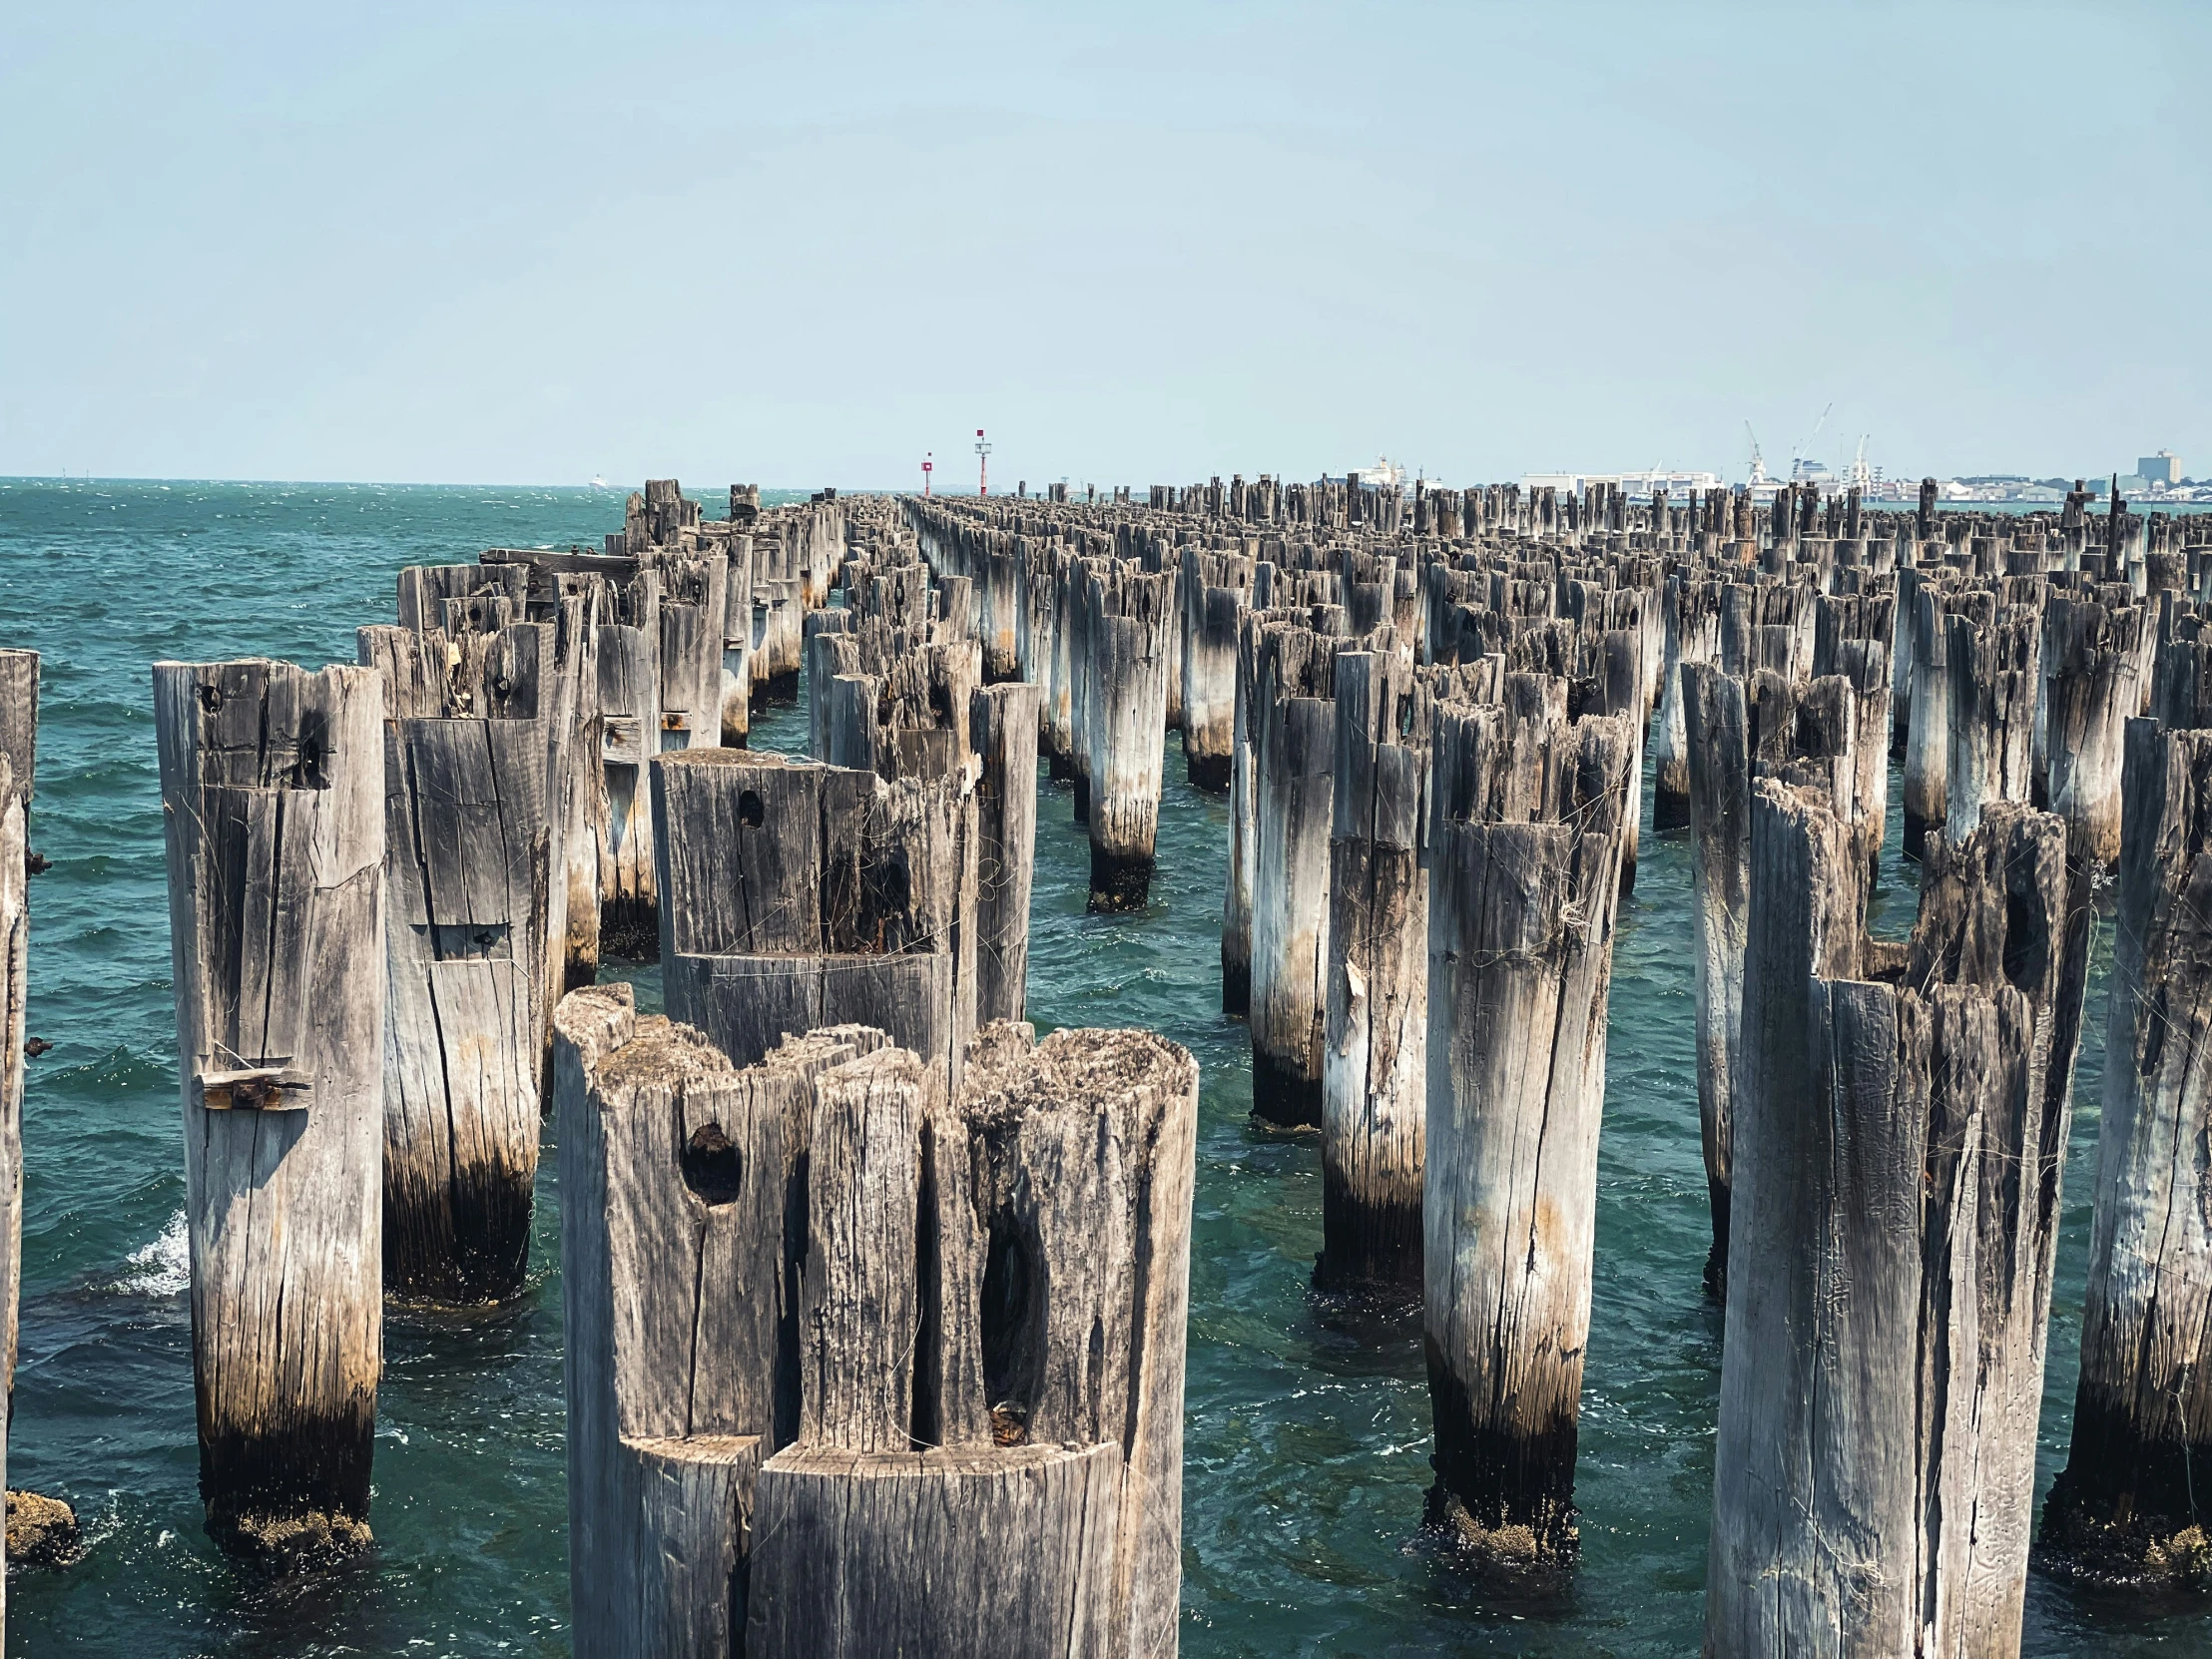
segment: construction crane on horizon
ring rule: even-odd
[[[1757,485],[1768,482],[1762,452],[1754,430],[1747,418],[1744,423],[1750,445],[1750,484]]]
[[[1873,480],[1867,460],[1867,448],[1870,435],[1863,433],[1859,440],[1849,479],[1849,484],[1865,493],[1871,491]]]
[[[1813,429],[1797,447],[1792,456],[1791,477],[1795,480],[1804,469],[1804,462],[1812,442],[1817,438],[1833,408],[1833,400],[1824,408]]]

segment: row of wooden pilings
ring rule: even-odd
[[[562,1243],[571,1263],[572,1504],[578,1616],[615,1620],[616,1646],[815,1629],[798,1570],[755,1556],[764,1502],[784,1524],[825,1540],[857,1509],[894,1518],[830,1545],[850,1584],[900,1596],[881,1563],[934,1561],[926,1582],[985,1587],[876,1615],[843,1652],[901,1623],[988,1647],[1033,1606],[1062,1609],[1020,1640],[1157,1645],[1177,1494],[1189,1116],[1197,1090],[1187,1056],[1142,1034],[1067,1034],[1037,1044],[996,1021],[1020,1015],[1035,749],[1086,782],[1101,904],[1136,902],[1134,852],[1096,827],[1157,822],[1159,732],[1183,727],[1194,783],[1201,777],[1217,608],[1234,622],[1228,774],[1241,835],[1225,919],[1225,982],[1240,899],[1264,1114],[1320,1117],[1330,1194],[1323,1283],[1419,1281],[1427,1310],[1438,1480],[1430,1512],[1472,1546],[1509,1561],[1567,1558],[1615,889],[1627,880],[1650,713],[1663,788],[1670,697],[1699,859],[1701,1092],[1725,1066],[1725,1110],[1707,1112],[1729,1333],[1715,1572],[1731,1537],[1793,1586],[1787,1631],[1858,1630],[1863,1581],[1908,1586],[1884,1617],[1937,1633],[1931,1652],[2017,1636],[2053,1205],[2115,729],[2125,732],[2113,1053],[2076,1453],[2044,1531],[2084,1571],[2160,1570],[2185,1559],[2202,1240],[2150,1219],[2196,1203],[2172,1150],[2202,1136],[2187,1013],[2194,762],[2170,747],[2200,726],[2202,549],[2110,516],[1911,526],[1792,498],[1746,537],[1744,502],[1701,504],[1730,533],[1676,524],[1673,509],[1479,492],[1481,533],[1428,544],[1418,526],[1467,523],[1472,492],[1380,514],[1364,546],[1255,537],[1184,513],[1065,513],[996,602],[944,549],[1028,534],[943,504],[828,503],[702,522],[671,484],[634,501],[619,553],[496,553],[402,576],[397,630],[363,630],[362,667],[309,674],[274,663],[156,669],[178,975],[204,1487],[226,1534],[276,1547],[338,1546],[364,1536],[381,1293],[481,1299],[519,1276],[549,1048],[572,1193],[609,1195]],[[1947,792],[1927,843],[1922,919],[1905,947],[1858,932],[1887,787],[1882,748],[1939,718]],[[1085,1522],[1017,1598],[914,1515],[1063,1513]],[[1771,1365],[1907,1369],[1922,1379],[1911,1439],[1859,1455],[1899,1398],[1818,1418],[1834,1391],[1762,1381]],[[803,652],[815,664],[809,722],[823,766],[722,749],[734,702],[789,684]],[[1824,1520],[1745,1506],[1781,1472],[1845,1491],[1855,1516],[1915,1493],[1919,1518],[1874,1527],[1848,1572]],[[1916,1196],[1912,1225],[1848,1246],[1913,1270],[1913,1298],[1851,1299],[1861,1259],[1839,1256],[1868,1191]],[[612,990],[555,999],[610,954],[658,954],[677,1028],[644,1021]],[[672,1282],[713,1240],[746,1309],[780,1297],[772,1335]],[[1050,1403],[1082,1343],[1128,1378],[1088,1418]],[[1905,589],[1942,607],[1942,674],[1932,649],[1902,681]],[[1758,1274],[1727,1273],[1728,1217],[1780,1216]],[[1027,642],[1033,685],[991,684],[996,616]],[[1907,1149],[1876,1189],[1836,1173],[1845,1153]],[[1040,1286],[1094,1282],[1086,1325]],[[763,598],[758,569],[801,568],[793,596]],[[2132,890],[2144,919],[2124,1010]],[[1790,1103],[1831,1102],[1826,1141]]]
[[[889,501],[766,509],[743,487],[720,522],[656,481],[600,553],[509,550],[400,573],[397,626],[362,628],[356,665],[312,671],[264,660],[154,668],[176,963],[203,1491],[212,1531],[239,1548],[316,1559],[366,1543],[383,1298],[494,1301],[521,1289],[542,1113],[558,1114],[572,1600],[579,1653],[1172,1652],[1179,1607],[1182,1372],[1198,1074],[1189,1054],[1145,1032],[1059,1031],[1039,1042],[1022,1022],[1039,695],[980,683],[973,640],[860,581],[872,552],[902,540]],[[810,638],[851,647],[816,684],[823,760],[745,750],[751,704],[795,690]],[[628,985],[592,983],[618,958],[659,958],[669,1017],[639,1017]],[[824,610],[842,571],[850,608]]]
[[[2092,1261],[2074,1445],[2035,1546],[2051,1570],[2102,1581],[2191,1576],[2207,1562],[2189,1481],[2212,1411],[2200,1381],[2212,1296],[2211,1201],[2186,1150],[2207,1135],[2195,989],[2204,779],[2194,733],[2212,720],[2196,606],[2212,597],[2212,548],[2197,526],[2069,498],[2061,514],[1999,517],[1873,511],[1854,496],[1713,494],[1687,504],[1423,489],[1403,512],[1335,487],[1224,491],[1217,483],[1135,508],[906,500],[907,521],[983,646],[984,672],[1044,686],[1043,743],[1076,771],[1098,740],[1052,723],[1056,687],[1112,674],[1065,619],[1101,561],[1180,580],[1166,657],[1191,782],[1232,799],[1223,994],[1251,1022],[1256,1116],[1322,1133],[1325,1291],[1421,1286],[1436,1436],[1429,1516],[1486,1559],[1537,1564],[1572,1560],[1575,1424],[1585,1344],[1613,909],[1633,880],[1643,745],[1652,746],[1653,824],[1691,837],[1700,1113],[1715,1232],[1706,1278],[1727,1316],[1709,1601],[1709,1652],[2015,1652],[2032,1538],[2034,1459],[2062,1168],[2094,910],[2117,872],[2117,922]],[[1922,861],[1920,914],[1908,940],[1872,939],[1863,924],[1886,837],[1892,758],[1904,763],[1907,855]]]
[[[733,489],[731,519],[703,524],[672,482],[652,483],[603,552],[492,549],[473,564],[409,567],[397,577],[396,625],[360,629],[356,665],[311,672],[265,660],[154,667],[186,1136],[203,1493],[219,1534],[283,1549],[339,1547],[365,1534],[383,1294],[458,1303],[504,1300],[523,1286],[554,1008],[565,987],[594,978],[604,942],[619,954],[657,936],[648,757],[743,736],[751,697],[797,667],[799,611],[827,597],[828,570],[842,541],[835,505],[759,512],[756,490]]]

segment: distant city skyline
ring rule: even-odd
[[[2194,290],[2208,252],[2208,111],[2193,87],[2212,17],[2191,5],[1264,6],[831,4],[298,8],[219,2],[192,8],[35,6],[0,59],[0,137],[11,159],[11,233],[0,250],[0,473],[558,484],[664,476],[917,489],[928,450],[938,489],[973,490],[972,428],[990,430],[992,479],[1144,484],[1235,471],[1313,477],[1382,452],[1446,483],[1494,481],[1579,463],[1745,473],[1747,421],[1776,476],[1831,404],[1812,453],[1843,473],[1860,439],[1891,477],[2122,469],[2159,449],[2212,458],[2211,321]]]

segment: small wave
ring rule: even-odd
[[[152,1297],[170,1297],[184,1294],[190,1287],[189,1237],[185,1213],[179,1209],[156,1239],[133,1252],[127,1259],[128,1274],[111,1287],[116,1293]]]

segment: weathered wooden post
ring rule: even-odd
[[[1857,936],[1859,863],[1846,821],[1816,793],[1763,783],[1754,806],[1752,931],[1745,1018],[1746,1082],[1737,1134],[1737,1235],[1763,1248],[1738,1252],[1730,1275],[1705,1651],[1719,1656],[1801,1652],[1965,1655],[2018,1651],[2059,1183],[2087,942],[2070,890],[2063,824],[2017,804],[1990,803],[1967,837],[1930,842],[1920,918],[1905,950]]]
[[[1325,1289],[1420,1284],[1422,1147],[1426,1106],[1427,871],[1420,864],[1421,817],[1430,751],[1430,691],[1418,674],[1398,655],[1350,652],[1338,656],[1335,671],[1335,752],[1322,1120],[1324,1242],[1315,1281]]]
[[[2212,1002],[2203,993],[2212,944],[2212,731],[2165,729],[2151,719],[2126,723],[2123,824],[2090,1261],[2070,1454],[2048,1497],[2037,1558],[2052,1569],[2095,1582],[2125,1585],[2202,1580],[2208,1555],[2193,1484],[2195,1457],[2212,1451],[2212,1191],[2201,1152],[2212,1124]]]
[[[1903,762],[1910,735],[1910,715],[1916,679],[1915,646],[1917,631],[1918,596],[1926,582],[1926,574],[1908,567],[1898,570],[1891,648],[1892,693],[1892,729],[1888,746],[1891,758]]]
[[[2125,724],[2141,710],[2144,690],[2137,671],[2144,614],[2139,606],[2110,611],[2100,604],[2053,592],[2046,601],[2042,616],[2045,725],[2049,808],[2065,820],[2076,859],[2105,866],[2117,862],[2121,847],[2122,782]]]
[[[1434,713],[1429,841],[1428,1075],[1424,1186],[1424,1325],[1436,1448],[1427,1515],[1476,1552],[1520,1565],[1571,1561],[1577,1549],[1573,1486],[1580,1382],[1589,1311],[1592,1228],[1615,893],[1635,732],[1627,716],[1566,717],[1566,682],[1517,676],[1507,679],[1502,706],[1439,706]]]
[[[22,1180],[21,1124],[25,1065],[25,1014],[28,956],[26,812],[6,742],[0,741],[0,1341],[4,1341],[5,1391],[0,1394],[0,1484],[5,1486],[7,1425],[12,1422],[12,1388],[16,1351],[21,1274]],[[0,1634],[4,1634],[6,1604],[4,1581],[0,1581]],[[1,741],[15,734],[0,729]],[[0,1560],[0,1580],[4,1580],[5,1562]]]
[[[1041,740],[1054,782],[1072,782],[1074,777],[1076,736],[1073,720],[1073,626],[1068,569],[1073,557],[1063,549],[1047,548],[1033,555],[1028,581],[1029,677],[1046,686]]]
[[[1965,616],[1948,617],[1949,726],[1950,738],[1945,791],[1945,835],[1962,842],[1989,804],[2028,802],[2034,718],[2037,705],[2038,617],[2025,607],[2015,607],[1998,616],[1993,625],[1979,626]]]
[[[941,643],[977,640],[980,648],[975,611],[975,591],[973,582],[966,576],[946,575],[937,580],[931,591],[934,604],[929,625],[932,636]]]
[[[1748,899],[1752,727],[1743,681],[1709,664],[1685,664],[1682,676],[1692,834],[1693,934],[1701,1140],[1708,1181],[1713,1240],[1705,1276],[1709,1290],[1725,1284],[1730,1222],[1733,1111],[1740,1060]]]
[[[970,699],[971,745],[982,764],[977,796],[976,950],[976,1019],[978,1026],[1002,1019],[1018,1021],[1024,1016],[1037,791],[1037,750],[1043,687],[1011,681],[978,689]]]
[[[977,1652],[1016,1656],[1172,1652],[1179,1609],[1182,1382],[1198,1076],[1189,1055],[1142,1032],[1063,1031],[1035,1044],[1024,1026],[991,1026],[975,1044],[963,1089],[949,1100],[935,1071],[870,1030],[846,1026],[792,1040],[743,1071],[685,1027],[636,1018],[626,986],[578,991],[558,1012],[573,1601],[579,1651],[723,1654],[740,1644],[754,1656]]]
[[[1183,618],[1182,694],[1184,750],[1188,780],[1196,788],[1215,792],[1229,789],[1234,754],[1239,616],[1249,606],[1253,565],[1249,560],[1203,554],[1193,546],[1183,549],[1179,592]]]
[[[650,960],[657,928],[654,889],[651,791],[644,771],[661,748],[661,572],[641,567],[628,582],[609,582],[603,593],[608,604],[596,633],[602,791],[594,828],[598,852],[602,958]]]
[[[1025,1027],[998,1025],[979,1035],[957,1096],[930,1104],[919,1156],[907,1163],[897,1136],[869,1123],[868,1161],[839,1160],[833,1168],[892,1170],[880,1198],[851,1181],[811,1206],[804,1297],[827,1312],[802,1328],[830,1334],[807,1355],[802,1383],[837,1377],[819,1409],[803,1397],[801,1434],[762,1467],[755,1501],[747,1653],[774,1659],[927,1652],[1029,1655],[1172,1653],[1179,1616],[1184,1342],[1198,1071],[1189,1054],[1147,1033],[1063,1030],[1034,1044]],[[824,1212],[842,1199],[860,1248],[830,1249],[840,1235]],[[815,1161],[836,1115],[817,1101]],[[912,1202],[923,1225],[900,1232],[894,1218]]]
[[[1857,698],[1843,677],[1828,677],[1809,685],[1763,669],[1748,683],[1711,665],[1684,666],[1686,728],[1692,807],[1692,909],[1701,1136],[1714,1238],[1705,1276],[1709,1291],[1725,1286],[1730,1242],[1734,1115],[1745,1077],[1743,1042],[1751,899],[1750,809],[1754,782],[1766,777],[1814,787],[1844,821],[1860,830],[1855,803],[1862,758],[1855,743]]]
[[[738,1063],[754,1064],[789,1035],[845,1023],[871,1024],[954,1078],[966,1040],[975,1027],[977,800],[966,768],[937,780],[884,782],[873,774],[748,752],[698,750],[660,757],[653,770],[658,869],[672,902],[663,906],[661,948],[666,1004],[672,1016],[704,1032]]]
[[[47,867],[28,843],[29,813],[34,791],[40,658],[35,651],[0,649],[0,1477],[5,1477],[7,1424],[12,1421],[12,1392],[18,1344],[21,1259],[23,1157],[21,1129],[24,1091],[29,914],[27,877]],[[35,1565],[42,1549],[72,1550],[79,1537],[75,1512],[58,1499],[17,1491],[9,1502],[9,1517],[19,1542],[7,1555]],[[0,1581],[0,1638],[5,1638],[5,1583]]]
[[[1229,870],[1225,889],[1221,947],[1222,1009],[1233,1018],[1250,1016],[1253,900],[1258,851],[1257,839],[1254,720],[1257,708],[1256,677],[1259,643],[1265,628],[1247,606],[1239,610],[1237,674],[1234,702],[1229,809]]]
[[[1660,703],[1653,741],[1654,759],[1653,829],[1657,831],[1688,827],[1691,817],[1682,676],[1684,664],[1716,662],[1720,649],[1720,585],[1677,574],[1668,578],[1663,614],[1665,629]]]
[[[378,671],[384,685],[385,952],[383,1219],[384,1283],[394,1293],[451,1302],[500,1301],[523,1288],[539,1145],[541,1084],[549,1039],[545,940],[558,852],[548,800],[554,625],[521,623],[484,636],[373,626],[357,631],[360,665]]]
[[[14,791],[27,820],[34,790],[39,694],[40,657],[36,651],[0,648],[0,751],[10,760]]]
[[[22,1168],[21,1116],[24,1079],[28,920],[27,876],[41,866],[29,845],[29,818],[34,792],[40,657],[34,650],[0,650],[0,759],[8,764],[0,782],[0,1413],[11,1398],[17,1347],[21,1252]],[[0,1415],[0,1477],[5,1473],[5,1414]],[[0,1634],[4,1634],[5,1586],[0,1582]]]
[[[596,859],[578,855],[579,842],[589,851],[591,817],[597,798],[596,687],[586,668],[590,658],[590,600],[557,589],[542,608],[546,621],[543,637],[550,649],[550,663],[541,661],[538,720],[544,748],[545,807],[550,863],[545,880],[545,913],[538,933],[543,959],[537,1008],[542,1078],[550,1077],[550,1017],[581,957],[585,939],[596,964],[597,916],[596,892],[580,900],[578,874],[595,871]]]
[[[724,582],[720,690],[721,746],[743,749],[749,745],[753,675],[752,655],[755,648],[755,618],[753,536],[735,530],[724,539],[726,570]]]
[[[1931,584],[1922,584],[1913,595],[1912,632],[1913,675],[1908,734],[1902,774],[1903,849],[1907,857],[1920,859],[1928,831],[1940,829],[1946,821],[1950,717],[1949,636],[1942,592]]]
[[[983,673],[990,684],[1021,677],[1020,642],[1027,602],[1024,559],[1011,550],[987,549],[974,573],[979,585],[979,627],[983,650]]]
[[[562,1255],[571,1598],[579,1653],[729,1654],[742,1630],[754,1480],[761,1458],[798,1428],[796,1259],[787,1253],[786,1214],[803,1187],[816,1075],[883,1045],[877,1032],[828,1032],[743,1071],[695,1032],[663,1019],[638,1019],[626,984],[573,992],[556,1011],[556,1089],[563,1206]]]
[[[1070,557],[1060,571],[1064,613],[1060,635],[1066,658],[1064,681],[1067,716],[1064,776],[1071,786],[1071,810],[1074,823],[1086,824],[1090,800],[1091,731],[1088,704],[1095,679],[1090,640],[1099,604],[1098,587],[1118,579],[1122,571],[1117,561]]]
[[[1246,839],[1250,852],[1250,1031],[1253,1055],[1253,1111],[1264,1121],[1287,1127],[1319,1126],[1322,1112],[1322,1073],[1326,1031],[1329,891],[1336,721],[1332,667],[1338,641],[1293,624],[1263,627],[1257,635],[1251,727],[1253,812]]]
[[[804,628],[809,744],[809,753],[820,760],[829,758],[831,688],[839,677],[866,672],[860,637],[854,625],[862,620],[851,610],[825,610],[808,614]]]
[[[1111,588],[1092,583],[1081,635],[1087,665],[1082,675],[1082,727],[1087,749],[1088,810],[1085,817],[1091,847],[1090,907],[1107,910],[1141,909],[1147,900],[1153,868],[1161,788],[1170,636],[1175,624],[1175,575],[1148,575],[1125,571]]]
[[[256,660],[207,666],[160,662],[153,669],[166,836],[185,1137],[202,1490],[211,1529],[227,1541],[282,1554],[365,1544],[377,1381],[380,1369],[380,1161],[384,999],[382,682],[373,671],[335,666],[312,675],[288,664]]]
[[[1935,1084],[1926,1108],[1930,1149],[1921,1331],[1937,1332],[1943,1311],[1974,1345],[1949,1364],[1920,1491],[1942,1493],[1943,1509],[1919,1546],[1935,1582],[1924,1598],[1943,1650],[1969,1654],[2016,1649],[2032,1529],[2037,1424],[2042,1395],[2061,1185],[2088,962],[2090,913],[2080,876],[2068,869],[2066,828],[2052,816],[2009,805],[1984,808],[1980,831],[1930,869],[1906,970],[1906,986],[1948,981],[1931,995]],[[1921,1362],[1924,1375],[1940,1370],[1931,1355]]]
[[[654,751],[721,747],[728,560],[718,553],[713,557],[661,556],[656,564],[661,578],[658,727]]]
[[[442,629],[452,632],[490,632],[528,619],[532,568],[529,550],[493,550],[478,564],[402,566],[396,581],[397,626],[416,631]]]
[[[1628,795],[1622,815],[1620,867],[1616,893],[1632,892],[1639,855],[1644,744],[1651,705],[1646,694],[1641,627],[1608,629],[1589,642],[1591,651],[1590,676],[1596,683],[1592,711],[1625,716],[1634,741],[1628,775]]]
[[[598,631],[607,601],[604,584],[594,579],[556,578],[550,609],[555,626],[557,693],[546,716],[560,725],[548,734],[556,771],[549,810],[556,826],[559,860],[551,889],[558,895],[548,920],[549,976],[545,1007],[548,1013],[567,989],[595,981],[600,956],[599,826],[604,810],[603,743],[597,681]]]
[[[1910,1550],[1918,1463],[1911,1356],[1919,1308],[1920,1130],[1894,1113],[1898,1034],[1888,987],[1852,984],[1860,970],[1864,866],[1848,825],[1818,792],[1764,780],[1748,803],[1750,890],[1741,1068],[1734,1123],[1733,1204],[1736,1236],[1759,1247],[1738,1252],[1726,1282],[1728,1307],[1713,1534],[1709,1558],[1706,1652],[1720,1659],[1782,1653],[1914,1653],[1911,1572],[1885,1580],[1876,1564]],[[1878,1377],[1902,1383],[1906,1409],[1895,1412]],[[1904,1535],[1869,1536],[1879,1524],[1904,1522]]]

